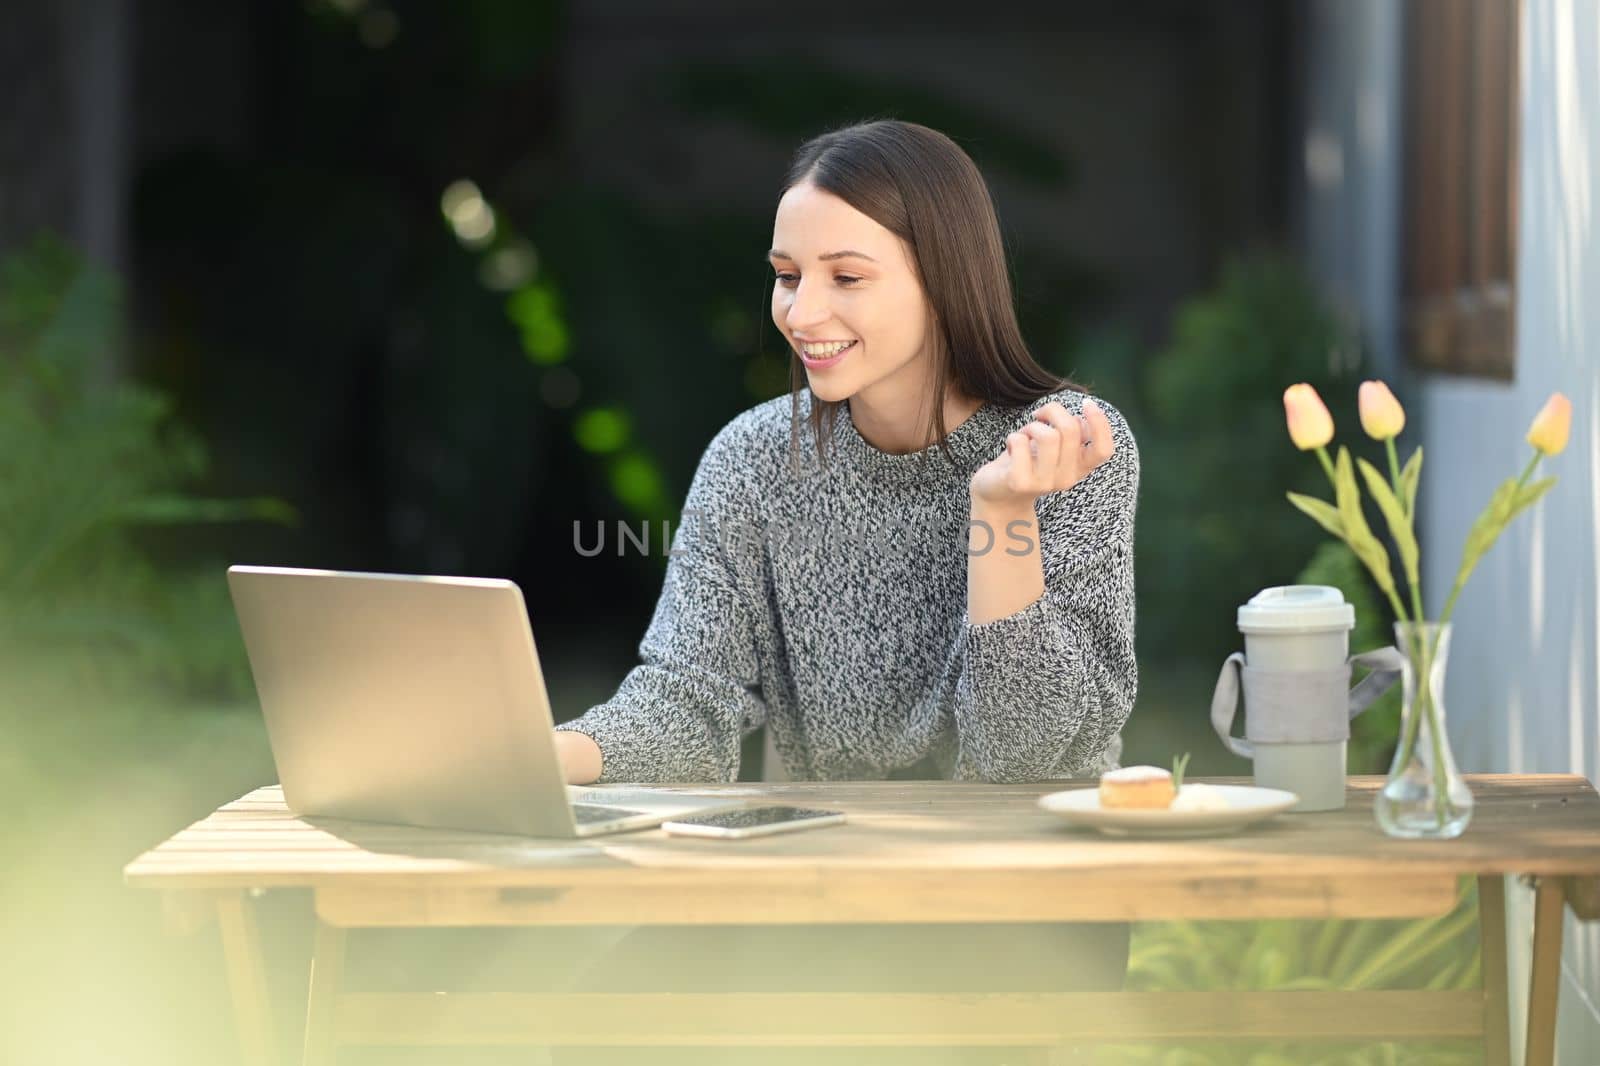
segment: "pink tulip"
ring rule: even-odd
[[[1559,454],[1567,446],[1571,419],[1571,403],[1562,393],[1556,392],[1550,397],[1534,419],[1526,437],[1528,443],[1547,457]]]
[[[1398,436],[1405,426],[1405,411],[1387,385],[1380,381],[1372,380],[1361,383],[1358,392],[1358,401],[1360,421],[1366,433],[1375,440],[1384,441]]]
[[[1334,434],[1334,424],[1330,413],[1313,386],[1305,383],[1291,385],[1285,392],[1283,399],[1290,437],[1296,447],[1303,451],[1321,448],[1330,442]]]

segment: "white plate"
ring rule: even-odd
[[[1245,826],[1291,808],[1299,803],[1300,797],[1293,792],[1248,786],[1207,785],[1230,803],[1228,810],[1192,811],[1157,809],[1101,808],[1097,787],[1080,788],[1043,795],[1038,801],[1040,807],[1061,817],[1072,824],[1096,828],[1105,834],[1117,836],[1211,836],[1237,832]]]

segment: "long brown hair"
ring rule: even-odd
[[[943,404],[952,381],[966,395],[1002,406],[1021,407],[1060,389],[1088,390],[1041,367],[1027,348],[1020,331],[997,217],[984,178],[970,157],[948,136],[922,125],[889,119],[854,124],[825,133],[801,144],[779,190],[779,200],[792,187],[807,182],[849,204],[905,241],[930,309],[935,384],[930,427],[948,457]],[[809,418],[820,459],[826,460],[824,444],[831,436],[841,402],[813,399]],[[800,389],[806,387],[801,360],[790,351],[792,443],[798,439]]]

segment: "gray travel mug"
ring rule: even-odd
[[[1258,786],[1292,791],[1301,797],[1293,811],[1341,810],[1345,805],[1346,764],[1349,724],[1402,676],[1403,658],[1392,646],[1350,657],[1347,638],[1354,625],[1354,610],[1334,587],[1298,585],[1264,589],[1238,609],[1237,621],[1246,649],[1226,659],[1213,694],[1211,722],[1225,745],[1236,754],[1253,760],[1254,780]],[[1232,736],[1232,727],[1242,687],[1246,709],[1245,739]],[[1354,690],[1349,681],[1356,665],[1372,671]]]

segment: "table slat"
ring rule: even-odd
[[[1046,1045],[1072,1039],[1119,1043],[1205,1038],[1327,1040],[1475,1039],[1483,1034],[1481,994],[1471,991],[1228,991],[1212,992],[1009,994],[714,993],[444,994],[350,994],[339,998],[335,1036],[339,1043],[377,1045],[538,1043],[542,1044],[808,1046],[837,1045]]]

